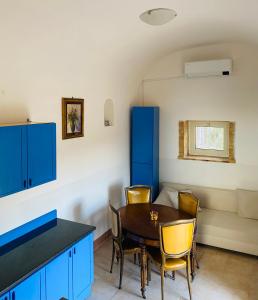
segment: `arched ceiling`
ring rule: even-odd
[[[174,50],[200,45],[221,42],[239,42],[258,43],[258,19],[257,15],[258,9],[258,0],[252,0],[129,0],[22,0],[1,0],[0,7],[0,31],[3,44],[7,44],[11,47],[22,47],[26,45],[36,46],[42,43],[50,43],[49,51],[61,52],[66,49],[73,52],[73,55],[81,55],[82,59],[85,52],[98,58],[100,62],[111,61],[119,66],[123,64],[145,66],[152,60],[162,56]],[[175,9],[178,15],[174,20],[165,25],[156,27],[145,24],[139,20],[139,16],[143,11],[159,7],[165,7]]]

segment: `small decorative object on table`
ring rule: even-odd
[[[150,217],[152,221],[157,221],[158,219],[158,211],[154,210],[150,210]]]
[[[62,138],[65,139],[73,138],[78,137],[83,137],[84,135],[84,99],[66,98],[62,98]]]

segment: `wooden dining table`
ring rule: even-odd
[[[141,250],[141,288],[142,298],[147,299],[145,294],[146,290],[147,278],[147,256],[146,247],[149,246],[160,248],[159,225],[161,223],[163,223],[175,221],[183,219],[190,219],[193,217],[188,214],[171,207],[163,205],[157,204],[151,204],[131,204],[120,208],[119,210],[121,218],[122,226],[123,230],[125,230],[127,234],[127,237],[139,243]],[[158,221],[152,221],[150,217],[150,210],[154,210],[158,212]]]

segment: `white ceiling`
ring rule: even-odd
[[[142,65],[156,58],[175,50],[195,46],[220,42],[239,42],[258,43],[258,0],[252,0],[43,0],[0,0],[0,33],[4,42],[15,41],[12,45],[22,45],[32,39],[42,39],[47,43],[49,37],[59,40],[61,46],[64,39],[77,47],[85,47],[96,54],[113,60],[131,63],[133,61]],[[139,20],[139,16],[143,11],[159,7],[165,7],[175,9],[178,15],[174,20],[165,25],[156,27],[145,24]]]

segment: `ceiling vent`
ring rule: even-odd
[[[184,70],[186,79],[187,78],[203,77],[218,76],[227,76],[231,75],[232,71],[232,59],[223,59],[219,60],[199,61],[193,62],[189,62],[185,63]]]

